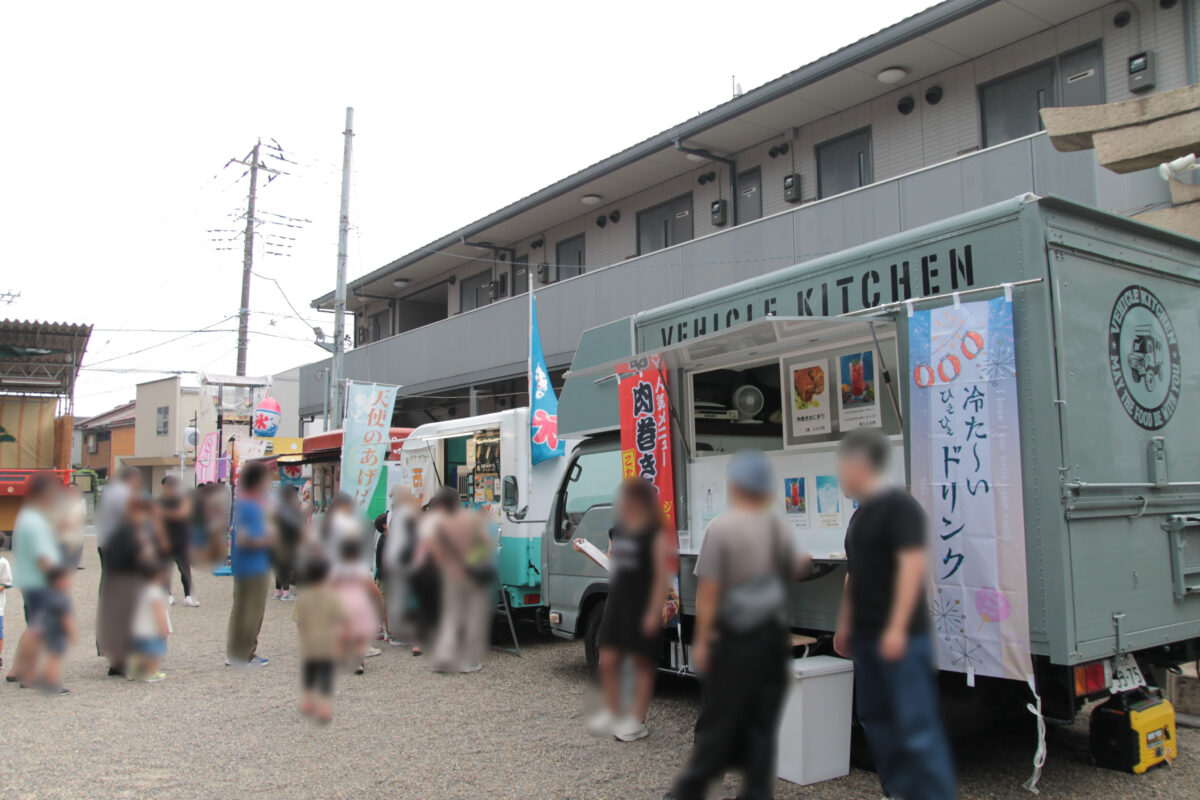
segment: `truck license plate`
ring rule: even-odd
[[[1147,686],[1146,681],[1132,654],[1125,654],[1117,662],[1112,677],[1112,682],[1110,690],[1113,695],[1130,691],[1134,689]]]

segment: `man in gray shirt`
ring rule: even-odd
[[[744,776],[740,800],[769,800],[774,794],[777,728],[787,685],[787,661],[790,651],[786,608],[788,583],[809,573],[810,558],[795,555],[788,529],[770,510],[777,484],[769,460],[759,451],[743,451],[734,455],[727,468],[728,511],[714,519],[706,530],[694,571],[697,577],[696,620],[691,660],[703,680],[703,695],[692,754],[667,797],[676,800],[703,800],[709,784],[728,768],[740,768]]]

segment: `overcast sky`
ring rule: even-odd
[[[262,212],[312,221],[299,228],[263,224],[287,257],[256,250],[255,272],[262,276],[253,279],[249,374],[270,374],[321,358],[308,323],[332,329],[332,317],[311,311],[309,301],[334,287],[343,111],[350,104],[356,112],[349,273],[354,278],[495,209],[731,97],[731,74],[746,91],[930,5],[928,0],[861,0],[853,4],[802,2],[677,3],[631,2],[352,3],[10,3],[0,37],[6,108],[0,139],[5,157],[0,205],[0,290],[22,294],[0,317],[91,323],[95,328],[77,388],[77,415],[95,414],[133,398],[136,384],[163,373],[109,370],[234,370],[241,261],[240,228],[246,190],[242,167],[225,162],[245,156],[258,137],[277,141],[295,164],[259,194]],[[295,319],[284,294],[309,322]],[[170,339],[206,326],[215,331]]]

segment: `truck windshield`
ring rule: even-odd
[[[578,480],[566,480],[559,510],[558,541],[568,540],[586,513],[594,507],[611,505],[618,485],[621,479],[620,451],[615,449],[600,452],[584,453],[576,460]]]

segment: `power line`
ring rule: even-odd
[[[237,315],[229,315],[203,328],[187,332],[162,342],[157,343],[120,355],[112,357],[87,365],[93,367],[138,354],[178,341],[189,336],[204,332],[233,318]]]
[[[296,319],[307,322],[300,313],[289,298],[278,280],[258,272],[253,272],[255,276],[273,283],[293,313]]]
[[[199,374],[199,371],[195,370],[164,369],[144,368],[114,368],[92,367],[80,367],[78,371],[85,371],[118,374]]]

